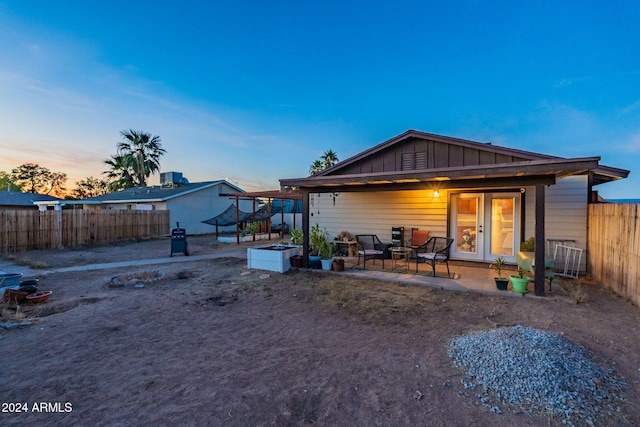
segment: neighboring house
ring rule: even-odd
[[[177,222],[189,234],[201,234],[214,233],[216,230],[214,226],[201,222],[224,211],[233,203],[228,195],[245,191],[225,180],[214,181],[194,183],[178,182],[167,185],[131,188],[124,190],[78,201],[66,201],[66,204],[81,204],[84,209],[156,210],[170,210],[170,228],[175,227]],[[219,232],[230,232],[235,231],[235,226],[220,227]],[[251,209],[251,201],[245,204],[241,201],[240,209]]]
[[[545,242],[549,239],[571,240],[577,247],[586,248],[587,230],[587,205],[598,198],[593,186],[627,177],[629,171],[601,165],[599,157],[563,158],[410,130],[310,177],[280,180],[281,188],[296,188],[303,194],[303,231],[309,236],[309,226],[317,223],[334,235],[343,230],[356,234],[376,233],[384,241],[390,242],[392,227],[404,227],[406,241],[410,236],[412,227],[427,230],[431,236],[448,236],[455,239],[451,252],[453,259],[476,261],[490,261],[502,255],[513,262],[521,241],[534,236],[537,242]],[[541,280],[543,270],[536,270],[536,293],[544,293]],[[544,260],[545,243],[536,245],[536,260]],[[543,268],[544,262],[536,262],[536,268]]]
[[[47,206],[51,207],[48,209],[60,209],[59,201],[62,200],[52,196],[34,193],[27,193],[7,191],[0,191],[0,210],[47,210]]]

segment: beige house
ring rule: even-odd
[[[587,230],[587,205],[597,200],[596,185],[627,177],[629,171],[601,165],[599,157],[562,158],[483,143],[410,130],[309,177],[279,180],[283,189],[297,188],[303,195],[303,229],[308,237],[310,225],[319,224],[335,236],[344,229],[354,234],[377,234],[382,241],[391,242],[392,227],[404,227],[406,240],[414,228],[428,231],[430,236],[446,236],[455,239],[451,251],[451,259],[488,262],[501,255],[513,262],[520,243],[531,236],[544,245],[536,244],[536,294],[544,294],[544,263],[546,241],[556,240],[570,241],[577,247],[586,248]]]

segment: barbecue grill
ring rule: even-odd
[[[186,232],[185,228],[180,228],[179,223],[180,222],[176,222],[176,228],[171,229],[171,251],[170,256],[172,257],[174,253],[182,253],[186,256],[189,255],[187,247]]]

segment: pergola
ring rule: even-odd
[[[273,200],[280,200],[282,208],[281,210],[282,226],[280,233],[282,238],[284,235],[284,200],[302,200],[302,194],[296,191],[265,190],[265,191],[234,193],[229,194],[229,198],[235,199],[236,213],[236,236],[237,244],[241,243],[240,242],[239,215],[239,200],[250,200],[253,202],[252,211],[255,221],[256,203],[258,199],[267,199],[267,209],[269,221],[269,230],[270,228],[271,208]],[[295,228],[295,205],[294,203],[293,228]]]

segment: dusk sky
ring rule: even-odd
[[[0,0],[0,171],[8,172],[23,163],[34,163],[68,175],[68,188],[87,176],[102,177],[105,160],[115,153],[121,130],[134,129],[160,136],[167,153],[161,160],[162,171],[180,171],[192,182],[227,178],[245,190],[276,189],[279,178],[307,177],[310,164],[330,148],[343,160],[410,129],[564,157],[602,156],[601,164],[631,170],[630,178],[596,187],[607,198],[640,198],[640,0],[592,1],[329,1],[152,1]]]

